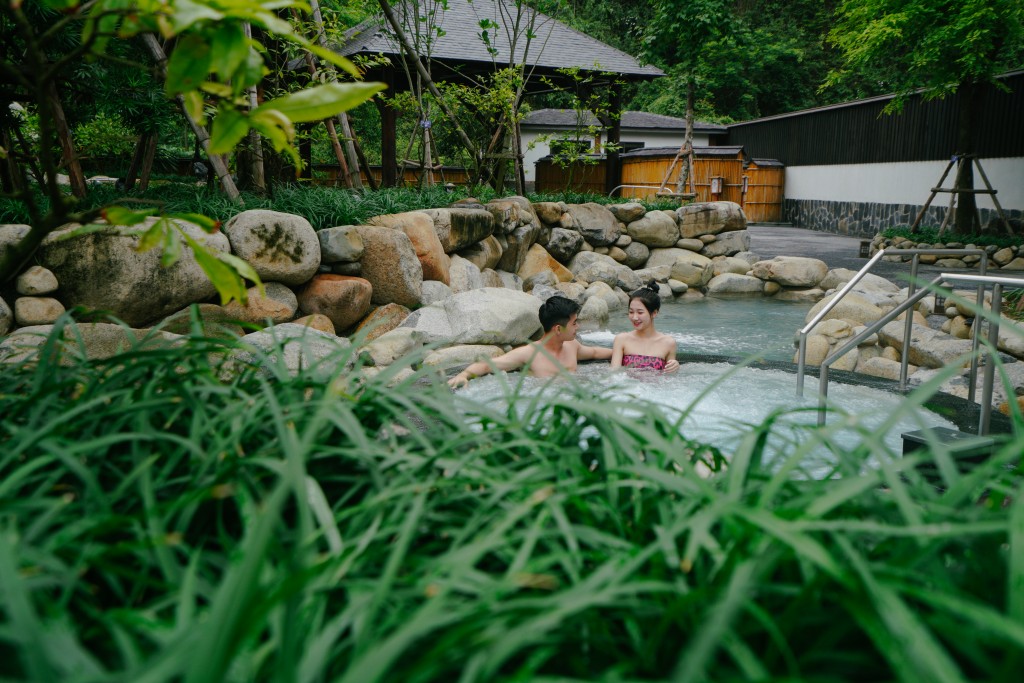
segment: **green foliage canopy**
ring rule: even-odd
[[[959,2],[940,0],[845,0],[837,9],[837,21],[828,34],[828,40],[842,52],[843,65],[830,73],[826,82],[828,86],[844,82],[853,75],[869,75],[883,84],[885,89],[903,96],[923,87],[926,97],[940,97],[955,92],[966,83],[994,82],[994,77],[1007,70],[1024,64],[1024,5],[1018,0],[966,0]],[[898,108],[903,100],[898,98],[893,108]]]

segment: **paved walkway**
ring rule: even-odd
[[[809,257],[823,260],[830,268],[846,268],[858,272],[869,260],[858,256],[862,238],[851,237],[787,226],[764,224],[748,225],[751,241],[750,250],[765,259],[780,255]],[[904,285],[910,273],[910,264],[879,261],[872,269],[871,273]],[[920,277],[930,280],[940,273],[951,269],[922,265],[918,268]]]

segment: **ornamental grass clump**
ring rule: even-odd
[[[0,367],[0,678],[13,681],[267,681],[872,680],[931,681],[1014,680],[1024,661],[1024,511],[1019,463],[1023,436],[1002,437],[990,459],[960,474],[941,444],[904,460],[887,456],[870,433],[856,450],[836,448],[835,473],[817,481],[791,475],[805,453],[831,440],[829,429],[810,431],[782,463],[765,466],[764,448],[776,418],[752,427],[724,465],[716,451],[679,433],[679,417],[634,399],[627,405],[566,380],[547,400],[519,396],[513,382],[507,408],[476,404],[451,393],[433,370],[411,357],[383,371],[362,367],[359,356],[330,360],[346,370],[323,382],[323,367],[288,373],[272,353],[248,350],[254,365],[224,367],[238,342],[206,338],[197,327],[186,343],[158,349],[135,348],[102,360],[68,360],[53,340],[34,358]],[[939,486],[919,475],[915,465],[935,461],[942,478]],[[878,457],[877,467],[864,468],[865,453]]]

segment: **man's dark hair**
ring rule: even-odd
[[[580,307],[577,303],[563,296],[552,296],[540,305],[539,316],[542,327],[545,333],[549,332],[555,325],[567,325],[571,316],[579,313]]]

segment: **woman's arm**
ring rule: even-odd
[[[670,340],[665,358],[666,362],[664,370],[666,372],[676,372],[679,368],[679,364],[676,358],[676,353],[677,345],[675,339],[670,337],[669,340]]]
[[[611,369],[620,368],[622,364],[623,350],[625,341],[624,338],[624,334],[621,333],[616,335],[613,342],[611,361]]]

